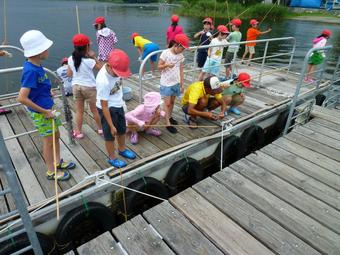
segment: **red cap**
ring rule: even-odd
[[[85,46],[89,44],[90,44],[90,40],[89,37],[84,34],[77,34],[75,35],[74,35],[72,40],[75,47],[76,46]]]
[[[64,63],[68,63],[68,59],[69,58],[65,57],[63,59],[62,57],[61,64],[62,66]]]
[[[232,25],[234,25],[238,27],[240,27],[242,23],[242,21],[240,19],[236,18],[231,21]]]
[[[229,33],[229,32],[226,26],[224,25],[220,25],[217,27],[217,31],[225,34]]]
[[[213,20],[209,17],[207,17],[202,21],[203,23],[208,22],[212,25],[213,25]]]
[[[135,32],[133,32],[130,37],[132,39],[133,39],[137,36],[139,36],[139,33]]]
[[[179,16],[177,15],[172,15],[171,17],[171,21],[174,22],[178,22],[179,20]]]
[[[100,16],[96,18],[94,24],[92,25],[100,24],[104,24],[105,22],[105,18],[106,17]]]
[[[326,29],[322,31],[322,35],[324,35],[330,37],[332,33],[330,30]]]
[[[250,25],[254,25],[260,23],[255,19],[251,19],[250,21]]]
[[[120,77],[127,78],[132,75],[129,67],[130,61],[128,55],[123,51],[119,49],[113,49],[109,55],[108,62],[111,67],[111,68],[116,75]]]
[[[244,85],[243,86],[250,88],[248,87],[252,87],[250,83],[251,78],[249,74],[247,73],[240,73],[238,76],[238,82],[240,82]]]
[[[186,34],[177,34],[174,39],[175,42],[181,45],[186,49],[189,47],[189,39]]]

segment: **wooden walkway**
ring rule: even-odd
[[[134,254],[138,255],[165,254],[238,254],[242,255],[287,254],[311,255],[316,254],[340,254],[340,110],[332,110],[316,107],[313,113],[314,118],[304,126],[298,127],[286,136],[280,138],[269,145],[222,170],[151,209],[123,224],[83,245],[77,249],[79,254]]]
[[[9,152],[28,205],[32,207],[54,195],[54,182],[47,180],[45,174],[46,170],[42,155],[42,141],[37,133],[5,141]],[[77,168],[71,172],[72,178],[66,182],[59,182],[59,192],[64,191],[72,187],[94,172],[108,168],[107,157],[103,139],[96,132],[96,126],[91,114],[87,109],[84,118],[83,130],[86,138],[78,141],[76,146],[70,146],[68,142],[67,133],[64,127],[60,127],[61,139],[61,154],[64,159],[73,161],[77,164]],[[246,90],[246,101],[240,108],[242,112],[241,116],[230,114],[227,118],[236,118],[235,124],[253,116],[257,113],[265,111],[287,101],[295,90],[297,76],[292,74],[288,75],[283,71],[263,75],[261,87]],[[137,153],[138,158],[133,162],[138,164],[138,160],[155,155],[184,142],[216,133],[220,128],[219,123],[199,118],[199,125],[211,126],[208,128],[200,128],[196,130],[192,130],[184,126],[178,128],[178,134],[171,134],[165,128],[161,128],[163,135],[158,138],[141,133],[139,144],[135,146],[129,142],[129,136],[127,136],[126,143],[128,147]],[[23,106],[12,108],[13,113],[0,116],[0,129],[5,138],[17,134],[34,130],[34,126]],[[134,75],[124,82],[124,86],[132,87],[133,93],[133,99],[127,102],[128,110],[132,110],[138,103],[138,76]],[[144,91],[159,91],[159,78],[144,81]],[[6,201],[0,201],[0,214],[14,209],[11,196],[6,196]],[[177,100],[173,115],[180,123],[184,125],[182,112],[179,100]],[[197,77],[197,73],[187,73],[185,79],[186,86],[194,80],[193,75]],[[0,172],[0,188],[5,189],[7,184]],[[2,105],[16,103],[15,98],[0,101]],[[256,66],[247,71],[255,76],[260,69]],[[238,72],[246,71],[245,66],[240,66]],[[70,104],[74,106],[73,99],[69,98]],[[56,99],[56,104],[61,103],[60,99]],[[272,72],[271,68],[265,70]]]

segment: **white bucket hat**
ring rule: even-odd
[[[47,38],[46,37],[43,33],[37,30],[29,30],[22,35],[20,39],[20,42],[24,50],[24,56],[26,57],[30,57],[35,56],[40,54],[52,46],[53,42]]]

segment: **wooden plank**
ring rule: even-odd
[[[332,111],[328,109],[316,106],[314,106],[314,107],[311,114],[312,117],[316,117],[324,119],[335,124],[340,125],[340,117],[338,116],[338,112],[337,115],[335,111],[334,110],[332,115]]]
[[[340,125],[329,121],[325,119],[319,118],[314,118],[309,122],[314,123],[318,123],[316,124],[321,125],[338,132],[340,132]]]
[[[320,182],[277,160],[258,150],[256,153],[248,155],[246,158],[250,161],[265,169],[275,175],[281,178],[310,195],[318,199],[339,210],[340,210],[340,192]]]
[[[121,248],[115,241],[111,234],[108,232],[106,232],[77,248],[77,251],[79,255],[91,255],[95,254],[102,255],[124,255],[124,253]]]
[[[168,202],[164,202],[143,213],[143,215],[151,225],[155,228],[158,233],[160,233],[164,240],[171,248],[176,254],[184,254],[188,255],[195,254],[218,255],[223,253],[216,248],[204,235],[200,232],[179,212]]]
[[[272,254],[272,252],[254,238],[247,232],[211,204],[204,198],[192,189],[189,188],[170,199],[170,202],[183,214],[205,235],[223,252],[227,254]]]
[[[340,236],[326,227],[316,221],[303,213],[252,182],[246,178],[229,168],[227,168],[213,175],[213,178],[221,184],[224,185],[234,193],[279,224],[317,250],[322,253],[333,254],[337,254],[340,249]]]
[[[285,139],[289,139],[291,141],[295,143],[305,147],[311,150],[319,153],[338,162],[340,165],[340,150],[332,148],[332,147],[322,144],[319,142],[313,140],[303,135],[301,135],[293,130],[293,132],[290,132],[287,136],[286,134]]]
[[[74,255],[76,254],[72,251],[70,251],[64,254],[65,255]]]
[[[338,140],[322,134],[313,130],[312,130],[308,127],[300,126],[296,128],[291,132],[297,133],[304,136],[305,137],[314,141],[322,144],[332,148],[338,151],[340,151],[340,141]]]
[[[114,234],[120,242],[123,247],[129,254],[134,255],[134,254],[139,255],[160,254],[164,255],[169,254],[174,254],[170,248],[165,244],[161,238],[150,226],[143,218],[143,217],[139,215],[112,230]]]
[[[27,159],[17,139],[6,140],[5,142],[7,149],[9,153],[15,169],[25,194],[28,200],[29,204],[33,204],[45,199],[46,197]],[[4,115],[0,115],[0,129],[4,137],[8,137],[14,135],[10,125],[7,119]]]
[[[340,235],[340,212],[332,207],[313,197],[308,195],[285,181],[246,159],[243,159],[231,165],[230,168],[241,174],[255,183],[278,197],[282,200],[297,208],[312,218],[336,232]]]
[[[340,141],[340,127],[338,132],[328,127],[321,125],[314,121],[311,121],[303,126],[309,129],[324,135]]]
[[[338,191],[340,191],[340,176],[334,173],[311,162],[302,158],[297,155],[274,144],[270,144],[262,148],[261,151],[281,162],[292,167],[305,174],[329,186]]]
[[[272,143],[276,145],[301,157],[331,171],[336,174],[340,174],[340,166],[339,162],[333,160],[321,154],[306,148],[306,147],[300,145],[285,138],[279,138]]]
[[[330,117],[334,117],[340,120],[340,112],[336,110],[323,107],[315,105],[314,105],[313,109],[312,114],[314,114],[314,112],[319,113],[321,113],[325,115],[326,116]]]
[[[221,184],[211,178],[207,178],[193,186],[196,191],[233,220],[258,239],[274,252],[280,254],[299,254],[303,255],[308,254],[321,254],[311,247],[264,214],[259,211],[236,195]]]

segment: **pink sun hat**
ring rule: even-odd
[[[151,113],[162,103],[161,98],[161,97],[160,93],[156,92],[150,92],[144,95],[144,107],[145,111]]]

